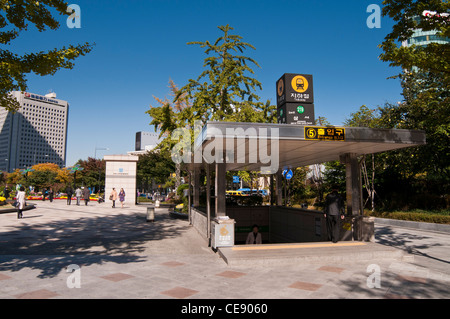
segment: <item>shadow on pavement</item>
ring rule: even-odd
[[[38,269],[42,272],[38,276],[39,278],[54,277],[66,267],[71,264],[84,265],[101,264],[105,262],[126,263],[144,262],[149,257],[144,254],[146,242],[173,238],[179,236],[189,228],[187,222],[175,221],[170,218],[167,213],[155,214],[155,223],[147,223],[144,214],[132,213],[127,214],[105,215],[86,214],[86,216],[74,220],[66,219],[59,221],[52,221],[45,224],[11,226],[11,231],[0,233],[0,271],[18,271],[24,268]]]
[[[368,272],[366,278],[353,278],[339,281],[338,286],[346,290],[349,294],[354,295],[359,294],[367,297],[364,298],[404,299],[429,299],[450,297],[450,292],[448,289],[448,282],[438,281],[434,279],[411,276],[381,270],[380,275],[379,288],[373,285],[374,281],[372,276],[374,272]]]
[[[376,235],[377,243],[384,245],[395,247],[406,251],[410,254],[416,255],[432,259],[439,262],[450,264],[450,261],[435,257],[432,256],[424,252],[428,249],[434,247],[442,246],[442,244],[436,243],[427,243],[426,240],[433,238],[429,236],[417,235],[405,232],[401,233],[397,231],[392,230],[392,228],[388,226],[378,226],[376,230]]]

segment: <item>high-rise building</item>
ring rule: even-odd
[[[156,147],[161,141],[160,137],[159,139],[159,134],[150,132],[148,132],[141,131],[136,133],[135,147],[135,151],[145,151],[150,150]]]
[[[51,93],[44,96],[32,93],[15,91],[11,93],[20,103],[20,109],[14,113],[8,111],[0,107],[0,170],[12,172],[16,169],[20,169],[41,163],[54,163],[64,168],[66,161],[66,150],[69,104],[65,101],[56,98],[56,93]]]
[[[421,29],[415,29],[411,37],[406,40],[402,42],[402,46],[407,47],[412,45],[421,46],[425,46],[431,43],[445,44],[450,42],[450,39],[442,37],[437,35],[437,31],[433,30],[429,31],[424,31]],[[422,12],[422,17],[418,16],[411,18],[419,23],[421,19],[433,18],[431,17],[438,15],[442,16],[449,17],[449,13],[438,13],[426,10]]]

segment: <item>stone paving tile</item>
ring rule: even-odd
[[[162,263],[161,265],[169,267],[178,267],[186,264],[180,262],[174,261],[170,261],[168,262]]]
[[[42,289],[40,290],[32,291],[17,295],[16,296],[17,299],[45,299],[52,298],[57,296],[59,295],[54,292],[50,291],[46,289]]]
[[[224,272],[216,274],[216,276],[220,276],[222,277],[236,279],[246,275],[246,273],[239,272],[235,271],[224,271]]]
[[[179,299],[183,299],[191,296],[198,293],[199,291],[182,287],[176,287],[169,290],[161,292],[161,294],[171,297]]]
[[[116,273],[108,275],[99,277],[113,282],[118,282],[124,280],[131,279],[129,278],[134,278],[134,276],[122,273]]]
[[[412,299],[409,297],[404,295],[400,295],[391,293],[387,293],[386,295],[385,293],[385,299]]]
[[[306,282],[302,282],[298,281],[290,285],[289,288],[301,289],[302,290],[315,291],[322,287],[323,285]]]
[[[320,271],[322,271],[336,273],[340,274],[341,273],[345,270],[344,268],[328,266],[323,266],[318,269]]]
[[[426,284],[427,282],[427,278],[411,276],[403,275],[397,275],[397,279],[401,281]]]
[[[0,273],[0,281],[11,279],[12,277],[9,276],[4,274]]]

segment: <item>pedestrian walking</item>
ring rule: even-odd
[[[328,239],[335,243],[339,240],[340,232],[340,220],[344,218],[344,202],[342,196],[338,192],[338,186],[334,185],[331,193],[327,195],[325,202],[325,208],[324,215],[326,218],[328,235]]]
[[[121,207],[122,209],[124,204],[125,198],[125,192],[123,188],[121,188],[121,189],[118,196],[119,196],[119,199],[121,203]]]
[[[84,188],[83,193],[83,197],[85,202],[85,206],[87,206],[89,201],[90,201],[90,192],[89,188],[85,187],[87,188]]]
[[[118,197],[117,190],[116,192],[115,188],[113,188],[111,193],[109,199],[112,200],[113,204],[112,202],[112,208],[115,208],[115,201],[116,201]]]
[[[66,188],[67,200],[67,205],[71,205],[71,201],[73,193],[73,190],[71,186],[69,186]]]
[[[18,219],[24,218],[22,212],[26,205],[25,200],[26,195],[24,186],[21,186],[16,196],[16,207],[18,215]]]
[[[75,191],[76,201],[76,205],[79,206],[80,206],[81,199],[82,195],[83,194],[81,189],[78,187]]]
[[[54,194],[53,190],[52,189],[51,187],[48,192],[49,200],[51,202],[53,202]]]
[[[43,197],[42,199],[44,202],[47,195],[47,189],[44,188],[42,191],[42,195]]]
[[[5,199],[8,199],[10,195],[10,191],[7,185],[4,190],[4,195]]]

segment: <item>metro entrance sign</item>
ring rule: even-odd
[[[312,75],[304,74],[298,74],[286,73],[278,80],[276,85],[277,93],[277,100],[278,122],[280,124],[315,125],[313,80]]]
[[[302,103],[304,104],[294,103],[287,103],[282,106],[278,108],[278,120],[277,118],[279,124],[287,124],[308,125],[314,125],[315,119],[314,104],[310,104]]]
[[[297,74],[285,73],[277,82],[277,106],[280,107],[286,103],[314,103],[313,84],[313,79],[312,75],[302,74]]]

